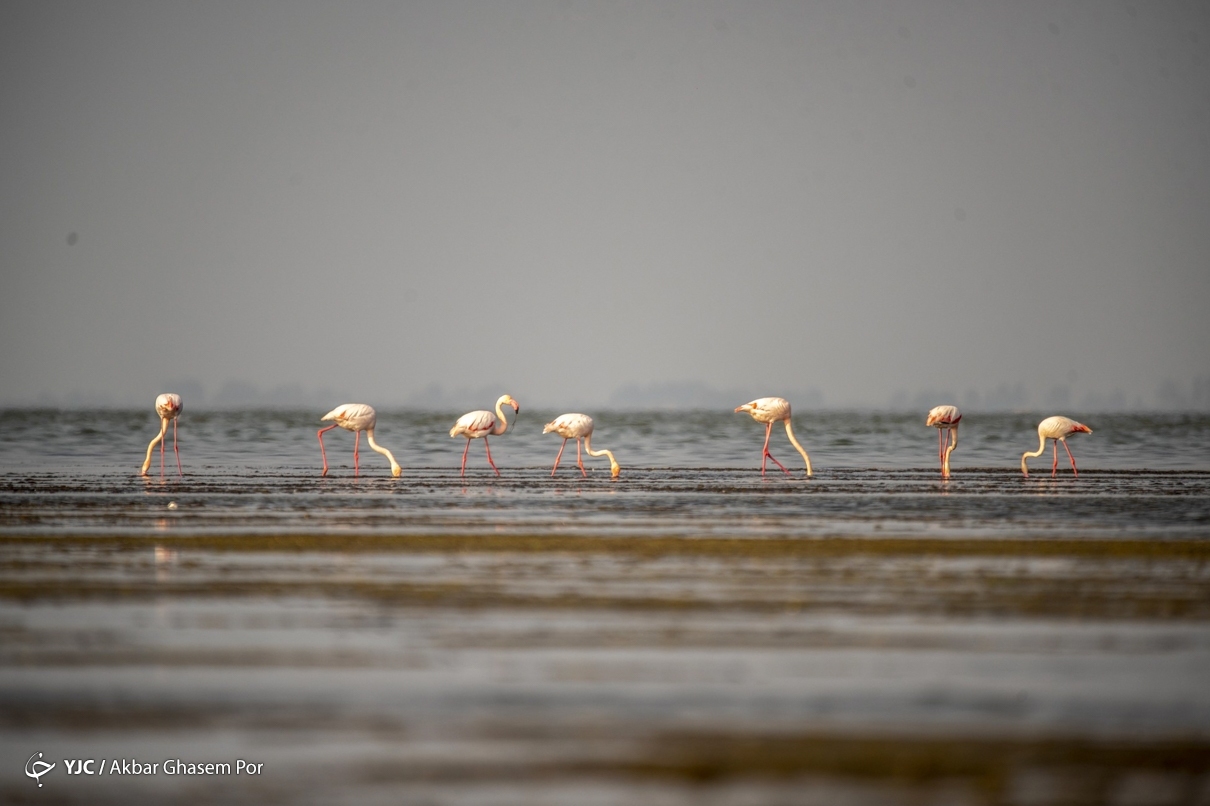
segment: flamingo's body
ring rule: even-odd
[[[178,466],[178,475],[183,477],[179,457],[179,450],[177,444],[177,430],[176,421],[184,407],[180,395],[173,393],[166,393],[158,395],[155,405],[156,411],[161,419],[161,426],[158,434],[149,444],[145,460],[140,471],[140,475],[147,476],[151,462],[152,452],[155,446],[159,443],[161,450],[161,463],[160,476],[164,475],[164,441],[169,421],[173,426],[173,446]]]
[[[559,465],[567,439],[575,439],[577,448],[577,464],[581,470],[583,477],[587,475],[581,457],[581,440],[590,456],[608,456],[611,466],[611,476],[616,478],[620,473],[620,467],[609,450],[594,451],[591,445],[591,437],[594,427],[594,422],[590,416],[578,413],[570,413],[561,415],[544,426],[543,434],[553,432],[564,438],[550,476],[553,477]]]
[[[962,417],[957,407],[952,405],[941,405],[930,410],[925,425],[937,428],[939,436],[939,457],[942,469],[942,478],[950,478],[949,460],[950,455],[956,447],[959,423]]]
[[[389,460],[393,477],[399,477],[402,470],[389,450],[377,444],[374,438],[374,430],[376,423],[376,413],[372,406],[364,404],[349,403],[337,407],[322,417],[321,421],[335,421],[333,425],[319,429],[317,433],[323,459],[323,475],[327,476],[328,468],[322,437],[323,433],[339,426],[355,433],[354,461],[355,465],[355,475],[359,475],[359,450],[360,432],[366,432],[368,443],[372,449],[386,456]]]
[[[1028,477],[1027,458],[1040,456],[1044,452],[1046,439],[1053,439],[1054,457],[1052,465],[1052,477],[1056,476],[1058,463],[1057,448],[1059,442],[1063,443],[1073,469],[1073,474],[1078,477],[1078,469],[1066,441],[1067,437],[1077,433],[1092,433],[1092,429],[1085,425],[1063,416],[1053,416],[1042,420],[1037,429],[1040,441],[1038,451],[1024,453],[1021,462],[1021,468],[1024,475]]]
[[[505,433],[509,426],[501,407],[506,405],[511,406],[519,415],[519,404],[506,393],[497,400],[494,413],[486,410],[473,411],[461,416],[449,432],[451,438],[461,435],[468,440],[462,457],[461,475],[465,477],[465,466],[471,440],[483,437],[489,463],[498,477],[500,474],[492,459],[487,437]]]
[[[753,419],[766,425],[766,435],[762,455],[761,476],[765,475],[766,459],[772,459],[788,476],[791,472],[773,457],[768,448],[772,425],[776,422],[783,422],[789,439],[804,459],[806,466],[806,474],[809,478],[812,474],[811,462],[807,453],[795,438],[791,423],[791,408],[788,401],[779,397],[766,397],[751,401],[738,407],[733,411],[749,413]]]

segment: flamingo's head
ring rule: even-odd
[[[514,412],[519,413],[519,403],[509,395],[505,394],[497,401],[498,405],[507,405],[513,408]]]
[[[735,413],[750,413],[753,408],[753,403],[747,403],[733,409]]]

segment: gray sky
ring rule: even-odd
[[[1210,3],[861,3],[557,2],[550,3],[70,2],[8,3],[0,33],[0,126],[1,403],[84,401],[147,404],[172,386],[213,403],[243,399],[483,407],[505,390],[534,407],[598,405],[794,394],[814,405],[1054,405],[1073,415],[1090,408],[1210,403]]]

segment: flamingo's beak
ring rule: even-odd
[[[734,411],[736,413],[743,413],[747,411],[747,404],[735,408]]]

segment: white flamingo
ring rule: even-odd
[[[462,457],[461,475],[465,477],[465,467],[471,439],[483,438],[489,463],[498,477],[500,473],[491,457],[490,446],[486,438],[490,435],[501,435],[508,429],[509,425],[502,410],[505,405],[511,406],[515,412],[519,414],[519,405],[510,395],[504,394],[496,401],[495,414],[490,411],[483,410],[473,411],[461,416],[449,432],[451,438],[461,435],[466,437],[467,443]]]
[[[553,432],[564,438],[550,476],[553,477],[559,465],[564,448],[568,439],[575,439],[577,448],[577,464],[585,478],[587,474],[581,458],[581,440],[590,456],[596,457],[604,455],[608,456],[611,466],[611,477],[616,478],[620,473],[620,467],[609,450],[594,451],[591,445],[591,437],[594,427],[593,419],[588,415],[577,413],[566,413],[544,426],[543,434]]]
[[[807,453],[795,438],[791,424],[791,407],[788,401],[779,397],[766,397],[751,401],[736,408],[735,413],[745,412],[750,414],[753,419],[766,425],[766,435],[763,449],[761,470],[764,477],[766,466],[766,458],[771,459],[789,476],[790,471],[773,457],[768,448],[772,425],[776,422],[784,422],[786,431],[790,441],[802,456],[806,465],[806,474],[809,478],[812,474],[811,462]]]
[[[1058,462],[1057,449],[1058,443],[1062,442],[1067,453],[1072,466],[1074,475],[1078,477],[1078,469],[1066,441],[1067,437],[1077,433],[1092,433],[1092,429],[1085,425],[1064,416],[1054,416],[1044,419],[1038,426],[1038,431],[1040,442],[1037,451],[1024,453],[1021,462],[1021,468],[1024,475],[1028,478],[1027,458],[1040,456],[1044,452],[1046,439],[1053,439],[1054,457],[1052,465],[1052,477],[1057,476],[1057,466]]]
[[[387,457],[390,461],[392,476],[399,477],[402,470],[389,450],[377,444],[374,438],[374,430],[376,423],[376,413],[373,407],[365,404],[348,403],[337,407],[322,417],[321,421],[336,421],[333,425],[319,429],[317,433],[323,459],[323,470],[322,475],[327,476],[328,466],[322,438],[323,433],[339,426],[356,434],[354,451],[355,475],[359,475],[359,448],[360,432],[366,432],[368,443],[372,449]]]
[[[939,457],[942,469],[942,478],[950,478],[949,460],[950,455],[956,447],[958,434],[958,427],[962,416],[958,408],[952,405],[943,405],[932,408],[928,414],[926,425],[937,428],[939,436]]]
[[[149,444],[145,460],[140,471],[140,475],[144,476],[148,475],[153,449],[159,443],[161,450],[161,462],[160,475],[163,476],[164,468],[164,441],[169,421],[173,423],[173,446],[178,466],[178,475],[183,477],[179,457],[179,450],[177,444],[177,428],[176,421],[183,408],[180,395],[173,393],[167,393],[158,395],[155,405],[156,411],[161,419],[161,426],[158,434]]]

